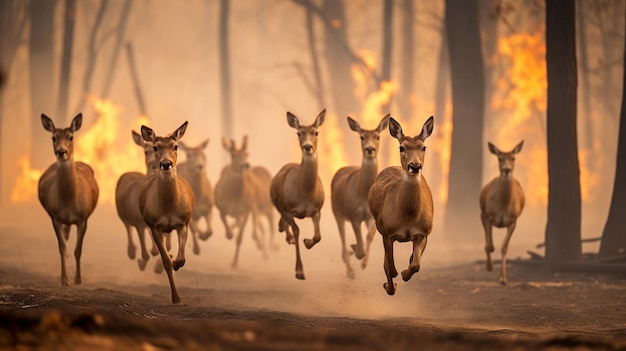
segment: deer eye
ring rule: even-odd
[[[73,141],[73,136],[70,136],[69,139],[71,141]]]
[[[316,136],[318,136],[319,133],[317,131],[313,134]]]
[[[364,140],[364,136],[361,135],[360,138],[362,140]]]
[[[53,136],[52,139],[53,142],[56,142],[57,138],[56,140],[56,137]]]
[[[425,152],[426,150],[426,146],[423,146],[423,150],[421,151]]]
[[[174,148],[175,151],[179,150],[178,149],[178,145],[175,145]]]
[[[155,152],[159,151],[158,150],[157,146],[153,146],[154,153]]]
[[[300,132],[297,132],[298,137],[301,137],[302,136]]]
[[[406,149],[402,146],[401,145],[399,149],[402,154],[405,150]]]
[[[380,137],[378,134],[376,137],[376,140],[379,140],[380,138]]]
[[[515,161],[515,157],[513,157],[512,156],[511,161]]]

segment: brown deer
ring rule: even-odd
[[[507,228],[507,232],[501,249],[502,259],[502,266],[501,275],[499,280],[502,285],[507,285],[506,256],[510,239],[516,226],[516,222],[522,211],[524,206],[525,200],[524,192],[519,182],[513,177],[513,173],[515,160],[515,155],[521,151],[523,144],[522,140],[514,149],[509,152],[501,152],[493,143],[488,142],[488,147],[490,152],[498,157],[499,164],[500,176],[495,178],[483,187],[480,193],[480,198],[481,218],[485,233],[485,250],[487,257],[486,267],[488,271],[493,271],[493,262],[490,254],[494,251],[492,233],[492,227],[503,228]]]
[[[253,237],[260,249],[266,254],[265,247],[257,232],[259,211],[258,206],[258,199],[262,192],[261,187],[255,175],[251,172],[248,160],[247,143],[247,136],[244,136],[241,147],[237,149],[234,141],[222,138],[223,148],[230,153],[231,163],[223,168],[215,189],[216,204],[226,231],[226,236],[229,240],[233,238],[233,230],[237,231],[235,255],[231,264],[233,268],[237,267],[243,232],[249,216],[251,213],[253,223],[252,227]],[[228,217],[233,217],[235,221],[232,227],[228,222]],[[263,191],[269,192],[268,188]]]
[[[272,202],[281,216],[278,227],[280,233],[285,231],[288,244],[295,244],[296,256],[295,277],[301,280],[305,279],[300,252],[299,240],[300,230],[296,224],[295,218],[311,217],[314,225],[314,238],[303,240],[305,247],[310,249],[321,240],[320,225],[321,211],[324,201],[324,192],[322,183],[318,175],[317,145],[318,137],[318,128],[323,124],[325,117],[325,109],[316,118],[313,124],[306,126],[300,125],[298,118],[293,113],[287,112],[287,122],[292,128],[296,129],[302,154],[301,164],[289,163],[282,167],[272,180],[270,188],[270,194]]]
[[[58,243],[61,260],[61,282],[65,287],[70,285],[66,270],[66,243],[68,239],[71,225],[77,225],[77,239],[74,253],[76,264],[75,284],[82,284],[80,263],[83,242],[87,228],[88,219],[95,209],[98,200],[99,190],[92,168],[83,162],[74,161],[73,154],[73,134],[80,129],[82,122],[82,114],[78,114],[72,121],[69,128],[56,128],[52,120],[43,113],[40,120],[45,130],[52,133],[53,150],[57,160],[40,177],[38,187],[38,196],[41,204],[51,218]]]
[[[140,270],[144,270],[150,257],[147,250],[145,235],[148,228],[144,221],[143,216],[139,208],[139,192],[141,185],[144,181],[147,174],[156,171],[157,167],[154,154],[153,145],[143,140],[140,134],[132,130],[132,136],[135,143],[144,149],[146,169],[146,175],[139,172],[127,172],[121,175],[116,185],[115,198],[118,216],[123,222],[127,232],[128,243],[127,248],[128,257],[134,261],[136,254],[136,247],[134,243],[132,232],[132,228],[135,228],[139,239],[141,252],[141,258],[137,260],[138,265]],[[153,243],[151,252],[153,256],[158,254],[158,249],[149,235],[148,240]]]
[[[274,227],[274,207],[271,201],[270,194],[270,188],[272,177],[271,173],[264,166],[252,166],[250,171],[255,177],[257,181],[258,192],[256,197],[257,203],[258,214],[266,218],[268,226],[268,243],[260,245],[263,248],[268,248],[271,250],[278,250],[278,246],[274,241],[275,228]],[[266,232],[265,228],[260,224],[260,217],[257,226],[257,230],[259,230],[261,239],[264,242]]]
[[[209,142],[208,138],[196,147],[190,147],[179,141],[179,145],[186,154],[187,158],[186,162],[179,163],[177,167],[178,173],[189,183],[194,193],[195,198],[195,202],[190,223],[190,228],[193,244],[193,253],[197,255],[200,253],[198,238],[205,241],[212,235],[212,228],[211,224],[212,216],[212,210],[215,204],[215,199],[212,185],[206,173],[206,156],[204,152]],[[203,233],[200,229],[199,224],[203,218],[206,225],[206,229]]]
[[[153,239],[157,246],[162,259],[163,267],[167,273],[171,289],[173,303],[178,305],[181,301],[174,282],[172,269],[176,271],[185,264],[185,248],[192,211],[194,204],[194,194],[188,182],[178,175],[176,169],[178,141],[185,133],[188,123],[184,122],[181,126],[168,136],[163,137],[157,136],[151,128],[145,126],[141,127],[142,138],[147,142],[152,143],[156,162],[158,166],[157,171],[147,175],[139,193],[139,206],[145,222],[151,230]],[[178,233],[178,253],[173,262],[166,247],[166,235],[174,230]]]
[[[426,148],[424,144],[426,139],[432,134],[434,122],[432,115],[424,124],[420,134],[415,137],[405,136],[399,123],[394,119],[390,117],[389,128],[390,134],[399,141],[401,167],[393,166],[385,168],[377,177],[369,192],[368,201],[370,209],[376,222],[377,229],[382,235],[385,253],[384,260],[384,268],[387,278],[384,288],[389,295],[395,294],[396,286],[392,279],[398,275],[394,262],[393,247],[394,241],[403,242],[412,241],[413,249],[408,268],[401,272],[404,281],[408,281],[420,268],[421,258],[427,243],[427,238],[432,229],[433,219],[433,201],[430,189],[422,173]]]
[[[368,192],[378,173],[377,157],[380,137],[380,133],[388,127],[389,114],[379,122],[377,128],[369,130],[361,128],[358,122],[347,116],[349,127],[359,135],[361,140],[362,160],[361,167],[353,166],[344,167],[338,170],[332,179],[331,188],[331,198],[333,213],[337,222],[342,246],[342,258],[346,266],[348,278],[355,279],[355,273],[350,263],[350,255],[354,254],[357,259],[362,259],[362,270],[367,267],[370,246],[376,230],[374,220],[368,205]],[[347,250],[345,235],[345,221],[351,222],[356,238],[356,245],[351,245],[352,251]],[[361,222],[364,222],[368,231],[367,243],[364,247],[361,231]]]

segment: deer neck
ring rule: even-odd
[[[502,205],[508,205],[511,201],[513,190],[513,178],[512,174],[507,175],[501,174],[497,183],[496,184],[498,197],[498,202]]]
[[[178,187],[177,178],[177,174],[171,171],[169,172],[159,172],[158,176],[157,187],[157,191],[159,200],[164,208],[168,209],[177,206],[180,197],[180,193]]]
[[[192,190],[195,194],[199,194],[202,193],[203,189],[202,174],[201,172],[197,172],[193,171],[187,180]]]
[[[228,178],[230,186],[230,191],[229,193],[233,196],[241,196],[242,193],[243,195],[244,189],[244,172],[240,171],[232,171],[230,177]]]
[[[359,174],[359,187],[361,191],[367,194],[370,188],[374,182],[378,173],[377,158],[368,158],[364,157],[362,163],[361,168]]]
[[[57,181],[58,191],[60,198],[63,203],[69,203],[73,201],[75,197],[77,192],[76,187],[76,166],[72,159],[64,161],[57,161]]]
[[[398,211],[402,214],[409,216],[413,216],[420,212],[421,207],[420,194],[421,196],[420,187],[421,174],[414,176],[408,175],[405,170],[403,173],[403,178],[397,195]]]
[[[298,175],[297,179],[299,188],[308,192],[313,192],[317,183],[317,173],[318,169],[317,154],[311,155],[303,155],[301,163],[298,171]]]

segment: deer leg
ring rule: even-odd
[[[242,242],[244,228],[248,218],[248,214],[247,213],[243,216],[238,216],[236,220],[237,220],[237,224],[239,228],[239,231],[236,240],[236,246],[235,255],[231,264],[231,266],[233,269],[237,268],[241,242]]]
[[[345,221],[341,218],[336,217],[336,218],[342,246],[341,256],[346,266],[346,276],[351,279],[355,279],[355,273],[350,263],[350,257],[352,253],[346,249],[345,228]]]
[[[192,242],[192,250],[195,255],[199,255],[200,251],[197,235],[198,237],[199,233],[198,223],[196,220],[192,219],[189,223],[189,231],[191,232]]]
[[[500,280],[499,279],[500,284],[505,285],[508,283],[506,267],[506,257],[510,240],[514,230],[516,226],[516,222],[513,222],[507,229],[507,233],[504,240],[501,250],[502,258],[502,265],[501,263],[502,268]]]
[[[286,240],[288,244],[295,244],[295,239],[293,234],[291,230],[291,226],[281,215],[281,219],[280,217],[278,228],[279,226],[279,232],[285,231],[286,235]]]
[[[485,250],[487,258],[486,264],[486,268],[489,272],[493,270],[493,263],[492,259],[491,254],[494,250],[492,235],[492,226],[488,218],[485,214],[481,214],[481,218],[484,229],[485,235]]]
[[[152,256],[156,256],[159,255],[159,251],[157,246],[155,242],[152,238],[152,236],[150,233],[149,238],[153,240],[149,240],[152,242],[151,254]]]
[[[176,271],[182,267],[183,267],[186,261],[185,256],[185,250],[188,233],[189,229],[188,225],[183,225],[182,227],[177,229],[178,239],[178,247],[179,245],[177,256],[173,263],[173,269]]]
[[[310,249],[321,240],[320,223],[321,213],[322,212],[318,211],[317,212],[313,214],[312,219],[314,226],[314,237],[311,239],[304,239],[303,241],[307,249]]]
[[[77,236],[76,245],[74,253],[75,258],[76,266],[75,284],[81,284],[82,280],[81,271],[81,266],[80,261],[81,261],[83,241],[86,233],[87,227],[87,220],[77,224]]]
[[[268,226],[270,245],[270,249],[274,251],[278,251],[279,247],[277,243],[276,245],[275,238],[275,233],[276,231],[274,225],[274,218],[273,211],[270,209],[268,213],[266,213],[266,215],[268,222]]]
[[[419,234],[413,241],[413,251],[408,268],[402,272],[402,277],[404,281],[408,281],[412,276],[420,270],[421,264],[421,258],[426,246],[427,242],[427,236]]]
[[[171,289],[172,301],[173,304],[180,304],[181,300],[178,294],[173,277],[173,264],[168,252],[166,248],[166,241],[165,234],[158,231],[154,228],[151,228],[152,235],[155,242],[157,246],[162,259],[162,265],[166,272],[167,273]]]
[[[361,230],[361,223],[362,222],[353,220],[351,222],[355,235],[356,240],[356,244],[352,245],[351,246],[356,258],[360,260],[361,259],[365,256],[365,255]]]
[[[397,272],[395,266],[393,255],[393,243],[389,238],[383,237],[383,243],[385,252],[384,263],[384,268],[387,278],[387,282],[383,286],[386,291],[389,295],[394,295],[396,290],[397,284],[393,283],[393,278],[397,276]]]
[[[128,257],[132,260],[134,260],[136,256],[136,247],[133,240],[132,236],[132,232],[131,225],[124,223],[127,233],[127,253]]]
[[[150,257],[146,247],[146,242],[145,233],[146,227],[144,226],[139,226],[141,227],[136,227],[137,233],[139,238],[142,256],[141,258],[137,260],[139,268],[141,271],[145,270],[146,265]],[[153,241],[153,245],[154,247],[154,243]]]
[[[66,239],[65,239],[68,235],[63,231],[69,231],[67,226],[63,226],[54,220],[52,222],[55,233],[57,237],[59,251],[61,258],[61,284],[64,286],[69,286],[70,284],[69,279],[67,275],[66,268]]]
[[[366,226],[368,229],[368,233],[366,241],[365,252],[365,256],[362,261],[361,264],[361,268],[364,269],[367,267],[369,259],[370,248],[376,231],[375,222],[373,218],[369,218],[371,219],[366,220]]]
[[[233,235],[230,227],[227,220],[226,215],[224,212],[220,211],[220,218],[222,221],[224,225],[226,232],[226,237],[229,241],[230,240],[233,238]]]
[[[213,233],[211,224],[212,218],[212,210],[210,210],[202,217],[205,218],[206,227],[206,231],[202,233],[203,232],[200,233],[199,238],[204,241],[205,241],[210,237],[211,237]]]

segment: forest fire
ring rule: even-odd
[[[76,133],[76,139],[74,155],[74,160],[87,163],[93,168],[100,190],[99,203],[114,203],[116,182],[120,175],[129,171],[145,172],[144,156],[141,149],[132,142],[130,131],[122,130],[119,119],[120,107],[115,105],[111,101],[91,98],[97,114],[95,123],[85,130],[81,130]],[[26,156],[20,159],[21,173],[17,178],[13,187],[11,199],[13,203],[21,203],[35,201],[37,194],[37,186],[39,178],[43,170],[34,169],[30,167],[30,161]],[[148,119],[144,116],[140,116],[134,124],[138,128],[143,124],[148,124]]]

